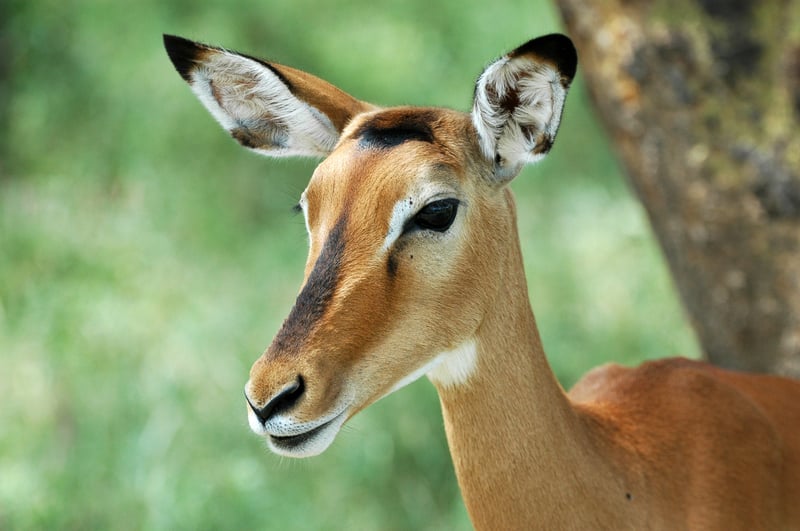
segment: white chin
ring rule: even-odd
[[[281,437],[267,436],[268,446],[273,453],[286,457],[297,458],[301,458],[312,457],[320,454],[329,447],[335,438],[337,430],[327,428],[323,431],[307,437],[304,435],[289,437]]]
[[[250,422],[251,426],[256,433],[266,438],[271,451],[282,456],[296,458],[312,457],[320,454],[331,445],[348,415],[342,413],[325,423],[306,432],[289,436],[278,436],[270,434],[264,427],[256,422]]]

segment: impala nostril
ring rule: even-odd
[[[254,413],[261,423],[264,424],[274,415],[292,408],[297,402],[305,391],[305,384],[302,376],[298,375],[295,381],[286,386],[267,402],[262,408],[257,408],[245,393],[247,402]]]

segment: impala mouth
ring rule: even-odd
[[[289,436],[280,436],[270,435],[269,437],[271,442],[276,446],[287,449],[293,449],[312,439],[321,432],[325,430],[335,419],[333,419],[315,428],[301,434]]]
[[[308,457],[317,455],[326,449],[333,441],[340,428],[347,418],[345,410],[327,421],[302,433],[291,435],[278,435],[268,434],[267,438],[271,450],[280,455],[290,457]]]

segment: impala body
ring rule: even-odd
[[[299,201],[311,240],[304,281],[295,304],[272,343],[253,366],[245,390],[250,426],[279,454],[298,458],[318,454],[329,446],[344,423],[361,409],[426,374],[439,391],[450,449],[462,494],[474,525],[480,529],[800,529],[800,383],[779,377],[739,374],[685,359],[660,360],[632,369],[609,364],[589,372],[567,395],[558,384],[545,357],[529,302],[517,231],[514,199],[507,185],[525,164],[544,156],[552,147],[577,61],[575,50],[566,36],[550,35],[530,41],[489,65],[478,80],[472,113],[417,107],[382,108],[360,101],[312,75],[288,67],[167,35],[164,43],[177,70],[214,117],[243,146],[271,156],[324,156]]]

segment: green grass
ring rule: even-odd
[[[300,462],[276,458],[247,428],[242,390],[250,365],[269,343],[290,306],[301,278],[307,243],[303,221],[290,212],[314,166],[313,161],[274,161],[246,153],[221,131],[174,72],[161,46],[161,32],[176,33],[279,60],[315,72],[361,98],[384,104],[414,103],[469,108],[473,81],[486,61],[533,36],[560,29],[553,12],[545,4],[535,9],[527,2],[350,2],[335,8],[309,1],[194,4],[148,0],[123,8],[88,0],[76,3],[12,3],[4,29],[11,44],[11,76],[6,80],[8,113],[0,187],[0,521],[1,529],[469,529],[449,460],[436,393],[426,379],[379,402],[354,419],[324,456]],[[641,207],[631,197],[590,110],[579,76],[552,156],[522,174],[514,184],[533,305],[554,370],[567,386],[593,365],[612,360],[628,363],[678,353],[698,355]]]

